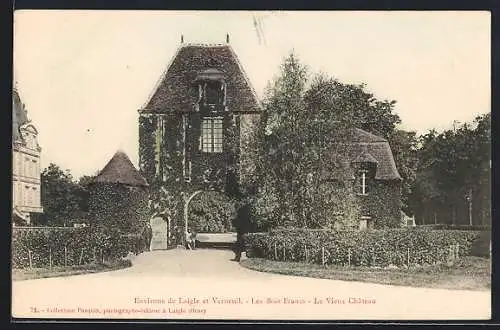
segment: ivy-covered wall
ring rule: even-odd
[[[376,229],[389,228],[395,228],[400,227],[401,221],[401,190],[400,181],[380,180],[375,180],[370,182],[369,191],[368,196],[356,195],[361,208],[361,216],[370,216],[373,222],[373,227]]]
[[[90,193],[89,200],[89,215],[92,226],[103,227],[114,229],[124,233],[131,233],[140,231],[145,222],[149,220],[148,215],[148,189],[137,187],[131,187],[120,184],[93,183],[89,189]]]
[[[157,120],[157,116],[147,116],[141,115],[139,118],[139,170],[141,174],[148,182],[152,182],[154,180],[155,170],[155,139]]]
[[[159,114],[141,114],[139,120],[139,148],[140,172],[147,180],[150,185],[149,208],[149,214],[160,213],[169,215],[176,243],[181,242],[184,231],[183,207],[183,197],[197,190],[213,190],[223,192],[230,198],[236,198],[241,195],[240,186],[240,177],[243,170],[247,172],[246,167],[250,163],[251,153],[245,153],[246,159],[241,160],[241,154],[248,149],[249,131],[256,127],[252,124],[258,119],[259,115],[238,114],[229,111],[217,114],[223,118],[223,153],[203,153],[200,149],[201,121],[204,114],[200,112]],[[241,142],[245,138],[246,145],[242,148]],[[243,124],[245,131],[240,131]],[[167,194],[169,198],[160,196]],[[241,167],[245,163],[245,170]]]
[[[233,181],[239,182],[240,165],[240,117],[230,112],[223,113],[223,153],[202,153],[199,147],[201,131],[201,114],[193,112],[185,114],[153,115],[141,115],[139,121],[139,143],[140,171],[150,183],[158,178],[172,189],[172,185],[177,186],[173,189],[190,190],[206,189],[229,190],[234,186]],[[164,135],[158,140],[158,134]],[[184,129],[187,131],[184,138]],[[226,182],[229,177],[231,182]],[[187,176],[191,180],[186,180]],[[162,143],[159,147],[158,142]]]

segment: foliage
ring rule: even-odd
[[[363,214],[371,216],[373,220],[373,229],[393,228],[397,228],[401,227],[401,218],[402,220],[401,210],[400,191],[399,182],[384,183],[376,182],[370,182],[370,193],[366,196],[356,196],[357,199],[361,207]]]
[[[360,214],[358,200],[353,196],[351,188],[352,184],[346,177],[337,178],[334,183],[330,179],[330,173],[344,173],[347,165],[343,162],[336,162],[333,158],[346,152],[346,144],[341,142],[348,141],[353,127],[362,128],[385,137],[390,136],[400,119],[393,112],[395,101],[379,101],[366,91],[364,85],[354,85],[344,84],[323,74],[317,75],[309,82],[309,71],[293,53],[285,59],[278,77],[269,85],[263,103],[265,111],[262,125],[255,135],[255,148],[260,152],[257,164],[257,192],[253,197],[254,225],[256,229],[263,230],[280,226],[310,228],[349,228],[356,225]],[[384,211],[385,204],[381,204],[376,206]]]
[[[389,134],[388,139],[398,171],[403,180],[401,184],[401,208],[406,214],[410,216],[414,215],[414,210],[411,203],[411,197],[414,192],[416,179],[419,140],[416,132],[395,129]]]
[[[69,170],[63,171],[58,165],[51,163],[48,167],[44,169],[41,175],[41,203],[44,209],[44,213],[34,217],[34,225],[63,226],[71,226],[75,223],[86,222],[88,209],[89,197],[88,184],[94,179],[96,175],[84,175],[77,181],[74,179]]]
[[[412,207],[417,213],[417,221],[428,224],[435,222],[457,224],[469,224],[468,196],[472,201],[472,214],[474,223],[487,225],[491,223],[491,128],[491,113],[476,117],[473,123],[465,123],[440,133],[433,129],[420,137],[420,147],[418,151],[418,159],[415,188],[411,198]]]
[[[26,268],[30,266],[29,258],[31,252],[32,263],[32,267],[48,267],[52,261],[52,266],[64,266],[66,260],[66,265],[75,265],[106,261],[119,259],[126,256],[130,252],[142,252],[143,246],[140,250],[136,249],[143,243],[141,235],[134,235],[124,236],[119,231],[107,230],[104,228],[91,227],[79,228],[58,228],[49,227],[42,229],[14,228],[12,238],[12,262],[13,268]]]
[[[209,233],[220,233],[232,231],[232,222],[235,217],[235,206],[233,201],[225,195],[217,192],[207,192],[198,196],[190,202],[189,215],[189,222],[191,229],[196,232]]]
[[[89,217],[93,226],[101,226],[125,233],[136,232],[144,223],[149,221],[147,203],[148,205],[148,194],[147,190],[141,187],[131,187],[120,184],[93,183],[90,189]]]
[[[73,218],[73,214],[79,210],[82,203],[80,195],[80,187],[74,182],[69,170],[65,172],[60,167],[52,163],[41,173],[41,202],[44,209],[44,218],[47,219],[45,224],[50,225],[72,225],[68,222]]]
[[[386,266],[393,265],[398,266],[407,265],[425,265],[449,262],[463,256],[469,255],[473,243],[479,236],[479,231],[457,231],[402,229],[391,229],[367,231],[345,230],[340,231],[324,230],[295,229],[291,230],[274,230],[267,233],[247,233],[246,244],[247,256],[270,259],[318,263],[323,263],[323,247],[325,251],[325,263],[337,265],[368,266]]]
[[[308,105],[308,110],[307,115],[311,115],[312,112],[318,112],[323,114],[323,119],[332,118],[337,127],[355,127],[360,128],[377,135],[387,138],[395,131],[396,127],[401,121],[398,115],[393,113],[396,101],[379,100],[375,98],[373,94],[367,91],[365,84],[356,85],[342,83],[336,79],[323,74],[317,74],[313,79],[309,88],[306,93],[305,98]],[[327,131],[329,127],[325,127],[323,134],[327,134],[332,133]]]
[[[77,189],[77,194],[79,198],[79,209],[84,212],[88,212],[89,210],[90,186],[98,174],[97,172],[95,175],[83,175],[83,176],[79,178],[77,183],[79,187],[79,189]]]

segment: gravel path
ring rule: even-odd
[[[404,320],[439,319],[443,320],[490,319],[491,293],[485,292],[416,288],[382,285],[377,284],[297,277],[251,271],[230,260],[233,256],[232,251],[218,250],[198,250],[192,251],[180,250],[155,251],[132,257],[133,267],[112,272],[13,282],[13,317],[94,318],[199,319],[266,320],[286,319],[291,320]]]

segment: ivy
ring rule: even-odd
[[[107,228],[111,228],[124,233],[137,232],[145,222],[149,220],[148,215],[148,193],[146,189],[137,187],[130,187],[120,184],[114,184],[94,183],[90,188],[89,211],[89,216],[93,226],[103,226]]]

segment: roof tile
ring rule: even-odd
[[[220,71],[224,76],[227,83],[227,106],[234,112],[253,112],[261,110],[256,94],[239,62],[235,53],[229,45],[185,45],[180,48],[170,64],[156,89],[141,112],[163,113],[168,112],[187,112],[192,110],[196,100],[196,95],[190,91],[197,76],[208,69]]]
[[[117,151],[115,154],[95,179],[93,182],[98,183],[118,183],[133,186],[138,186],[147,187],[148,183],[137,170],[132,163],[127,155],[122,151]]]

